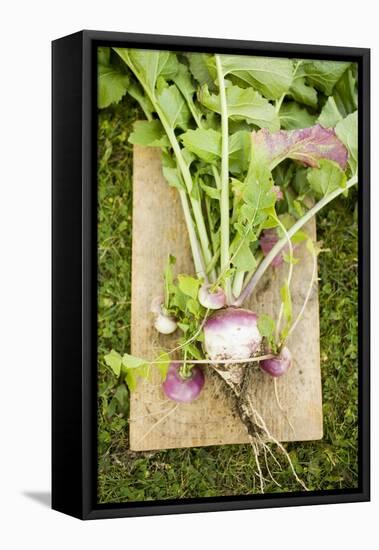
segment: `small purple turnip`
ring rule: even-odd
[[[292,355],[287,347],[283,347],[279,355],[270,359],[267,359],[260,362],[260,366],[263,371],[267,373],[273,377],[279,377],[285,374],[290,368],[292,364]]]
[[[205,380],[203,372],[201,368],[197,366],[192,367],[188,376],[183,376],[181,373],[181,363],[171,362],[169,366],[166,378],[162,385],[163,391],[168,398],[178,403],[190,403],[198,397],[204,385]]]

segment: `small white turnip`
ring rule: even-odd
[[[198,298],[201,305],[207,309],[216,310],[220,309],[224,307],[226,303],[226,297],[224,292],[221,287],[215,287],[209,284],[204,284],[199,288]]]

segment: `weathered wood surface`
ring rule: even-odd
[[[152,316],[149,311],[152,298],[162,294],[162,275],[169,253],[177,258],[176,273],[192,273],[193,269],[186,230],[184,225],[177,191],[169,187],[162,176],[159,150],[135,146],[134,153],[132,284],[132,308],[131,353],[137,356],[153,359],[161,348],[172,349],[175,338],[158,336],[152,325]],[[237,415],[231,411],[220,387],[221,382],[214,376],[209,376],[200,398],[191,404],[181,404],[170,414],[175,405],[164,397],[157,375],[152,383],[142,381],[131,397],[130,422],[130,447],[133,451],[240,443],[248,442],[246,431]],[[286,375],[276,381],[281,404],[293,426],[293,431],[285,416],[278,406],[275,396],[273,379],[255,367],[251,392],[251,397],[256,409],[264,419],[270,432],[280,441],[295,441],[316,440],[322,438],[322,403],[319,346],[319,327],[318,294],[315,288],[305,313],[288,343],[294,358],[293,368]],[[279,289],[289,265],[285,264],[279,270],[270,268],[266,273],[248,307],[259,313],[264,312],[276,317],[279,310]],[[295,253],[301,260],[294,268],[292,288],[294,317],[302,305],[312,271],[312,261],[303,244]],[[305,229],[315,237],[315,224],[313,220]]]

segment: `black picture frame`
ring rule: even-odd
[[[85,30],[52,42],[52,127],[53,187],[52,210],[53,215],[52,316],[52,508],[81,519],[89,519],[305,505],[366,501],[370,499],[370,217],[370,50],[361,48],[293,44],[108,32]],[[97,412],[96,381],[97,275],[97,186],[96,177],[97,121],[96,98],[96,48],[101,45],[192,51],[342,60],[357,61],[359,74],[359,148],[359,254],[359,485],[357,489],[230,497],[177,500],[101,505],[96,503],[97,456],[96,452]]]

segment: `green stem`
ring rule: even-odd
[[[179,194],[182,206],[184,217],[186,224],[189,237],[192,254],[193,257],[196,274],[199,278],[201,277],[207,280],[205,269],[201,252],[193,222],[186,194],[183,190],[179,190]]]
[[[202,249],[205,265],[209,264],[212,258],[212,254],[200,202],[192,197],[190,195],[192,188],[192,178],[188,167],[182,155],[180,147],[175,134],[171,127],[167,123],[163,115],[160,110],[158,105],[154,105],[160,118],[175,154],[176,159],[182,175],[190,200],[200,241]],[[213,282],[216,277],[215,272],[210,272],[210,278]]]
[[[295,320],[289,330],[287,335],[285,339],[282,343],[282,346],[284,346],[286,341],[287,341],[297,326],[302,317],[311,295],[314,282],[315,282],[317,273],[317,254],[313,251],[312,255],[313,261],[312,275],[310,281],[305,299],[301,308]]]
[[[287,244],[287,235],[280,240],[276,244],[260,264],[236,301],[235,299],[233,305],[240,308],[244,301],[248,299],[276,255],[281,252],[282,248]],[[314,215],[335,198],[357,183],[358,179],[356,175],[355,175],[347,182],[346,187],[337,189],[320,200],[301,218],[287,231],[289,239],[310,220]]]
[[[207,273],[213,269],[216,265],[220,257],[220,248],[217,248],[215,253],[212,259],[210,264],[207,266],[206,267],[206,273]],[[217,284],[217,279],[216,282]]]
[[[238,271],[235,275],[233,281],[232,292],[234,297],[238,297],[242,291],[245,273],[245,271]]]
[[[221,267],[221,273],[226,273],[230,267],[229,242],[229,151],[228,114],[224,78],[220,57],[216,54],[215,57],[220,97],[221,125],[222,141],[221,174],[220,218],[221,220],[220,227]],[[231,287],[230,280],[227,276],[224,285],[228,304],[231,302]]]
[[[212,215],[211,208],[211,199],[206,194],[204,197],[205,207],[207,218],[212,247],[213,253],[213,258],[215,254],[218,247],[218,244],[216,238],[216,234],[214,222]]]
[[[201,245],[204,260],[202,264],[209,264],[212,258],[212,254],[201,208],[199,201],[191,197],[192,183],[191,175],[188,167],[183,158],[179,144],[174,131],[168,123],[158,104],[154,95],[144,83],[134,66],[130,62],[129,67],[134,73],[154,107],[158,115],[168,137],[175,154],[176,159],[179,167],[189,196]],[[210,274],[210,278],[213,282],[216,277],[215,271]]]
[[[293,248],[291,240],[286,229],[280,220],[277,217],[276,220],[281,228],[287,241],[289,250],[289,266],[287,278],[287,285],[290,298],[291,300],[290,288],[293,272]],[[284,304],[282,300],[280,307],[280,309],[276,326],[275,342],[277,345],[278,341],[280,332],[280,328],[284,309]],[[283,330],[287,330],[285,326]]]
[[[280,110],[280,109],[285,96],[286,96],[286,92],[284,92],[281,97],[277,100],[276,99],[275,106],[275,110],[278,115]]]

